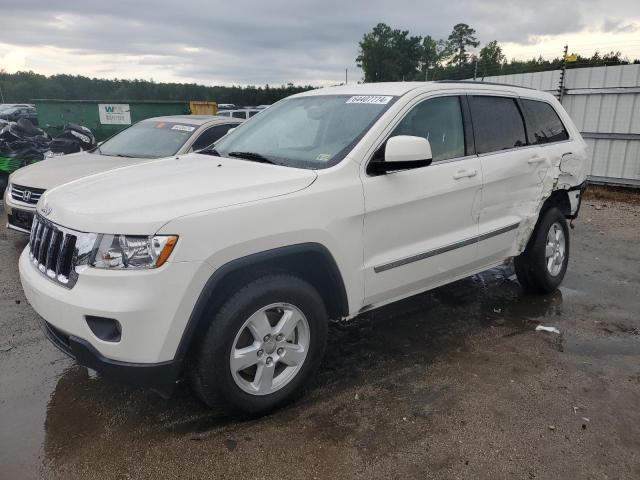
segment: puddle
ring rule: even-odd
[[[640,356],[640,336],[619,336],[597,337],[586,338],[568,335],[563,337],[563,351],[566,353],[597,358],[601,358],[607,356]]]

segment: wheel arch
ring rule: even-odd
[[[174,358],[181,361],[187,357],[195,340],[207,325],[208,313],[219,307],[238,286],[269,273],[288,273],[304,279],[317,289],[323,300],[330,318],[337,318],[348,315],[349,309],[347,293],[342,276],[332,255],[324,245],[317,243],[303,243],[268,250],[230,261],[215,271],[207,281],[196,302],[184,331]]]
[[[556,207],[559,209],[566,218],[572,218],[572,212],[571,203],[569,197],[569,191],[562,189],[554,190],[548,198],[544,202],[540,210],[539,215],[539,220],[549,208]]]

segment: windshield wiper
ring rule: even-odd
[[[239,158],[247,160],[259,162],[261,163],[276,164],[275,162],[258,153],[252,152],[247,152],[235,151],[227,154],[228,157],[232,157]]]
[[[221,157],[220,153],[214,148],[205,148],[207,149],[200,150],[195,153],[211,155]]]

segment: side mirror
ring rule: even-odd
[[[233,132],[237,127],[232,127],[234,128],[230,128],[229,131],[228,129],[225,135],[227,135]]]
[[[368,169],[369,173],[376,174],[383,174],[392,171],[397,171],[424,167],[432,164],[432,153],[429,141],[422,137],[400,135],[388,139],[386,143],[384,155],[384,161],[373,161],[369,163]]]

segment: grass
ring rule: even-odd
[[[584,200],[615,201],[636,204],[640,204],[640,188],[636,188],[612,186],[589,184],[584,195]]]

